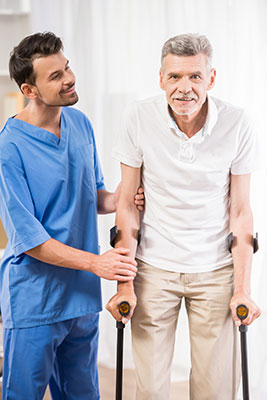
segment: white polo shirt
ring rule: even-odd
[[[230,264],[233,260],[227,248],[229,212],[229,193],[230,173],[238,175],[251,173],[255,166],[256,141],[252,129],[242,109],[233,106],[212,97],[208,96],[208,113],[206,122],[203,128],[190,139],[179,130],[169,114],[165,96],[159,96],[135,103],[128,108],[125,114],[121,130],[117,138],[113,151],[114,157],[124,164],[134,167],[141,167],[146,200],[145,209],[141,225],[142,237],[136,257],[156,267],[171,271],[192,273],[211,271]]]

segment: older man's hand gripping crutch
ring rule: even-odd
[[[249,400],[249,388],[248,369],[247,348],[247,339],[246,334],[248,330],[248,326],[241,323],[239,327],[239,329],[241,337],[241,354],[242,376],[243,398],[243,400]],[[238,318],[242,321],[247,318],[248,314],[248,309],[245,305],[241,304],[237,307],[236,311]]]
[[[249,308],[244,304],[239,304],[236,308],[236,315],[241,322],[239,326],[241,346],[241,358],[242,380],[243,396],[243,400],[249,400],[249,386],[248,367],[247,344],[247,338],[246,334],[248,330],[248,325],[242,323],[249,315]],[[232,248],[234,241],[234,236],[231,232],[228,237],[228,250],[232,253]],[[253,253],[256,253],[259,247],[258,244],[258,233],[256,233],[256,237],[254,238],[252,243],[253,247]]]

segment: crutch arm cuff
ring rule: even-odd
[[[121,238],[121,231],[118,229],[117,224],[110,229],[110,245],[113,247],[115,247],[116,242],[120,240]],[[132,234],[135,239],[137,239],[137,245],[139,245],[141,240],[141,231],[140,229],[138,230],[133,230]]]
[[[238,237],[234,236],[233,232],[232,232],[228,234],[227,239],[227,247],[229,252],[232,253],[232,248],[237,242],[237,238]],[[252,241],[253,251],[253,253],[255,253],[257,252],[259,248],[258,237],[258,231]]]

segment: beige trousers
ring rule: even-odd
[[[235,400],[240,378],[240,364],[238,346],[238,332],[234,325],[230,311],[229,305],[233,290],[233,265],[212,272],[187,274],[165,271],[149,265],[138,260],[138,272],[135,282],[135,289],[137,297],[137,304],[132,321],[132,330],[133,352],[137,376],[137,400],[168,400],[170,396],[170,373],[174,350],[176,326],[182,299],[184,297],[189,324],[191,356],[190,389],[190,400]],[[179,392],[176,399],[179,400]]]

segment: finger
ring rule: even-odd
[[[118,310],[118,306],[116,304],[116,306],[114,305],[112,314],[115,319],[120,322],[121,320],[122,322],[122,317]]]
[[[112,281],[118,281],[125,282],[132,281],[134,280],[136,275],[135,274],[131,275],[122,274],[119,272],[115,272],[110,274],[108,275],[110,276],[103,276],[103,278]]]
[[[241,325],[241,321],[236,314],[236,307],[232,306],[231,305],[231,309],[233,320],[236,326],[239,327]]]
[[[250,325],[255,319],[253,312],[252,314],[251,314],[244,320],[242,322],[243,325]]]
[[[124,268],[127,264],[133,271],[137,271],[137,264],[136,260],[132,259],[131,257],[123,256],[120,258],[121,266],[122,264]]]
[[[144,188],[143,187],[139,187],[137,191],[137,193],[140,193],[138,194],[143,193],[144,193]]]
[[[136,271],[133,270],[129,268],[129,269],[124,266],[119,268],[113,272],[117,274],[117,275],[128,276],[135,277],[136,275]]]
[[[116,309],[117,308],[112,309],[114,308],[107,305],[106,307],[107,311],[111,312],[110,313],[113,317],[115,319],[118,321],[121,321],[122,319],[122,317],[119,312],[115,311]]]
[[[137,208],[139,211],[143,211],[144,209],[144,207],[143,206],[139,206],[138,204]]]
[[[136,260],[128,256],[123,255],[121,254],[118,260],[118,264],[124,267],[128,264],[132,270],[136,270],[137,264]]]
[[[114,273],[116,273],[120,275],[132,276],[135,277],[137,273],[137,269],[133,269],[136,268],[131,266],[130,264],[128,268],[127,269],[127,265],[123,264],[125,265],[119,267],[116,269],[114,269]]]
[[[133,276],[116,275],[115,275],[114,280],[116,280],[120,282],[124,282],[133,281],[135,277]]]
[[[122,317],[122,318],[121,322],[125,325],[128,323],[130,319],[126,317]]]
[[[258,311],[256,310],[252,311],[251,311],[247,318],[242,322],[245,325],[251,325],[255,320],[256,319],[259,317]]]
[[[239,327],[241,324],[241,320],[238,318],[233,318],[235,325],[235,326]],[[242,322],[243,324],[243,321]]]
[[[120,247],[118,248],[114,248],[116,249],[110,250],[112,251],[119,254],[125,254],[129,253],[130,250],[126,248]]]
[[[114,266],[112,270],[114,274],[126,275],[135,276],[136,276],[137,272],[137,268],[134,266],[130,264],[122,263],[118,263],[118,264]]]

